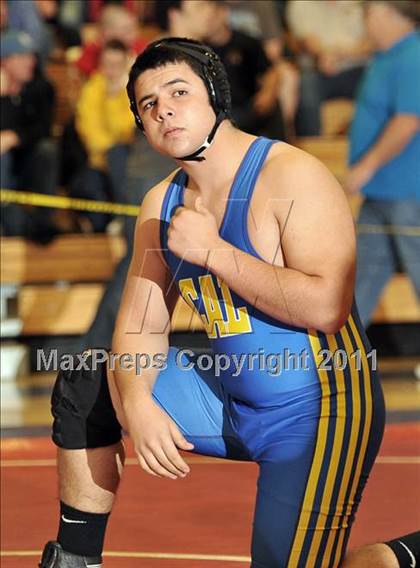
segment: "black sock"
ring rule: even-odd
[[[390,541],[385,542],[393,551],[396,556],[401,567],[415,567],[420,560],[420,531],[417,531]]]
[[[84,556],[100,556],[102,553],[106,527],[109,515],[109,513],[100,514],[81,511],[71,507],[60,501],[60,522],[57,540],[64,550],[71,553]]]

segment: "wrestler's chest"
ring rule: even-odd
[[[265,262],[279,266],[284,266],[284,262],[281,239],[281,229],[273,205],[270,201],[265,201],[262,199],[254,199],[255,193],[251,200],[247,215],[247,227],[248,237],[254,249]]]
[[[257,182],[248,204],[246,227],[248,239],[255,250],[262,259],[278,266],[284,266],[283,254],[281,242],[281,227],[283,219],[277,217],[278,199],[272,198],[263,183]],[[242,209],[232,202],[228,208],[228,198],[210,200],[205,205],[214,216],[221,235],[229,240],[227,236],[244,230],[241,217]],[[187,189],[185,193],[185,207],[194,209],[194,195]]]
[[[281,226],[283,219],[278,217],[279,207],[279,199],[273,196],[263,182],[257,181],[255,188],[249,201],[247,213],[246,228],[248,238],[252,246],[261,258],[268,263],[280,266],[284,266],[284,262],[281,239]],[[232,230],[244,230],[242,224],[232,219]]]

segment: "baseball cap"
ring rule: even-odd
[[[34,43],[31,37],[27,33],[20,31],[9,30],[1,33],[0,42],[0,53],[1,59],[13,55],[18,54],[35,53],[35,48]]]

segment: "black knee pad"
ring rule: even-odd
[[[400,568],[409,568],[420,567],[420,532],[418,531],[384,543],[392,549],[398,560]]]
[[[91,354],[83,360],[83,365],[76,366],[73,370],[59,370],[52,394],[51,403],[52,414],[54,418],[52,432],[52,440],[57,446],[67,449],[78,449],[104,447],[114,444],[121,440],[121,427],[117,419],[110,396],[106,372],[106,361],[99,360]]]

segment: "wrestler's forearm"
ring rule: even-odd
[[[134,368],[129,370],[123,368],[116,358],[115,371],[115,380],[123,408],[127,411],[130,407],[135,406],[145,397],[151,396],[155,382],[159,374],[159,365],[164,362],[167,356],[169,348],[169,340],[167,334],[157,334],[154,338],[149,334],[148,338],[144,337],[139,337],[136,345],[132,344],[131,346],[126,342],[113,341],[113,352],[118,354],[129,353],[134,361]]]
[[[115,356],[114,365],[114,373],[116,385],[120,396],[122,405],[126,411],[130,406],[136,406],[144,396],[151,396],[154,384],[160,371],[160,367],[165,363],[169,347],[169,339],[166,330],[154,333],[144,333],[134,334],[120,333],[117,328],[112,341],[112,352]],[[131,369],[123,360],[123,354],[129,354],[128,360],[134,362]]]
[[[112,339],[112,349],[115,359],[115,375],[116,383],[123,405],[145,395],[150,395],[159,371],[154,364],[157,356],[161,354],[166,357],[169,347],[170,316],[166,308],[161,289],[156,283],[147,279],[134,276],[128,274]],[[134,369],[123,368],[123,355],[127,353],[129,359],[134,360],[135,364]]]
[[[313,328],[326,333],[333,333],[341,327],[347,318],[351,303],[351,295],[347,294],[347,298],[340,297],[340,291],[335,289],[334,285],[325,281],[321,276],[309,275],[294,269],[275,266],[261,260],[233,246],[229,243],[223,241],[223,250],[219,249],[212,252],[209,257],[207,266],[212,273],[220,277],[228,286],[232,290],[249,303],[268,315],[284,323],[298,327]]]

